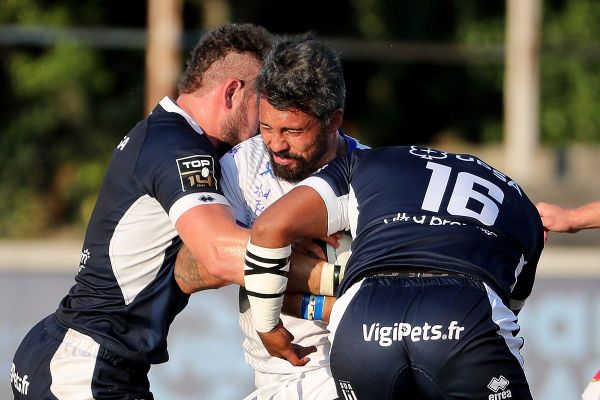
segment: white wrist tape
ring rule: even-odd
[[[344,275],[346,264],[351,254],[350,247],[352,239],[349,233],[344,233],[339,241],[339,245],[337,249],[328,244],[325,244],[325,249],[328,263],[323,266],[321,271],[320,288],[320,294],[327,296],[334,296],[338,286]]]
[[[325,263],[321,270],[320,289],[320,294],[327,296],[334,296],[334,290],[335,282],[334,284],[335,265],[330,263]]]
[[[273,249],[254,245],[248,241],[244,269],[244,281],[250,304],[251,312],[255,329],[259,332],[267,332],[273,329],[278,322],[284,295],[287,285],[287,273],[290,267],[289,257],[291,253],[291,246]]]

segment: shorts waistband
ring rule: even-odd
[[[59,322],[55,314],[52,314],[45,319],[45,328],[47,333],[63,343],[67,344],[88,353],[109,361],[116,365],[130,365],[136,368],[147,365],[145,363],[134,360],[127,359],[104,346],[88,335],[66,326]]]
[[[461,273],[450,271],[435,269],[396,269],[392,270],[381,270],[364,273],[363,277],[396,277],[419,278],[442,277],[448,276],[459,277],[463,277],[467,275]]]
[[[63,343],[65,343],[88,353],[94,355],[98,355],[100,347],[100,344],[98,343],[92,338],[71,328],[68,328],[63,339]]]
[[[46,322],[45,327],[48,334],[60,340],[64,343],[93,355],[98,355],[100,348],[100,344],[91,337],[78,331],[60,324],[54,315],[51,315],[46,318]]]

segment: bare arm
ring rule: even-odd
[[[216,289],[227,285],[230,283],[209,274],[206,268],[203,264],[198,263],[198,261],[185,245],[178,252],[174,269],[174,276],[177,283],[181,290],[185,293],[190,294],[198,291],[210,289]]]
[[[189,253],[179,253],[175,268],[175,275],[177,282],[183,291],[187,293],[192,293],[198,290],[224,286],[238,279],[244,258],[244,249],[248,239],[249,231],[240,227],[235,223],[228,207],[214,204],[194,207],[183,214],[176,223],[176,227]],[[190,255],[199,262],[192,264]],[[199,264],[202,268],[194,268]]]
[[[180,233],[185,244],[179,251],[174,269],[174,273],[176,281],[183,292],[190,294],[198,291],[222,287],[232,283],[244,286],[244,274],[243,267],[246,245],[250,234],[249,230],[239,227],[233,220],[227,207],[214,205],[196,207],[183,215],[177,223],[178,229],[184,229]],[[326,262],[295,251],[292,255],[291,262],[294,267],[288,276],[288,291],[320,294],[321,270]],[[192,245],[199,247],[195,252],[190,249]],[[192,230],[201,228],[201,232],[195,234]]]
[[[540,214],[545,229],[549,231],[574,233],[583,229],[600,228],[600,201],[595,201],[576,208],[569,208],[561,207],[557,205],[549,203],[541,202],[536,205]]]
[[[302,237],[322,237],[327,235],[327,209],[322,199],[314,189],[299,185],[269,207],[258,218],[253,226],[250,243],[248,247],[249,255],[252,260],[257,260],[264,266],[268,266],[267,271],[262,267],[246,263],[248,269],[245,274],[245,281],[249,296],[253,318],[261,340],[270,354],[287,360],[294,365],[304,365],[310,360],[305,356],[314,349],[292,344],[293,338],[277,318],[283,302],[281,289],[285,290],[286,284],[285,278],[278,278],[280,272],[284,267],[282,262],[289,254],[289,247],[293,240]]]
[[[174,269],[174,274],[176,281],[183,292],[190,294],[198,291],[219,288],[231,284],[244,285],[243,257],[240,263],[237,271],[230,281],[218,277],[210,274],[207,269],[191,252],[185,245],[179,250]],[[326,262],[304,254],[293,252],[291,258],[291,263],[294,267],[290,269],[288,276],[288,281],[287,292],[321,294],[321,271]],[[245,248],[246,242],[240,251],[245,252]]]
[[[298,186],[265,210],[257,219],[252,229],[251,242],[255,245],[274,248],[290,245],[296,239],[302,237],[327,237],[327,210],[324,202],[320,196],[313,188],[306,186]]]

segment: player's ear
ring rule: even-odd
[[[339,129],[342,124],[343,118],[343,110],[341,109],[336,109],[332,114],[330,125],[331,130],[335,130]]]
[[[233,108],[235,101],[236,97],[242,98],[242,89],[245,83],[243,80],[237,79],[228,79],[225,84],[223,93],[224,99],[224,103],[227,108]]]

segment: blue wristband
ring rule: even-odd
[[[311,295],[309,294],[302,294],[300,310],[300,316],[304,319],[308,319],[308,306],[310,301]]]
[[[303,319],[310,320],[322,320],[323,316],[323,309],[325,297],[321,295],[302,294],[301,301],[300,310],[300,314]]]
[[[323,309],[325,296],[319,295],[317,296],[316,297],[315,309],[314,316],[314,320],[322,320],[323,318]]]

